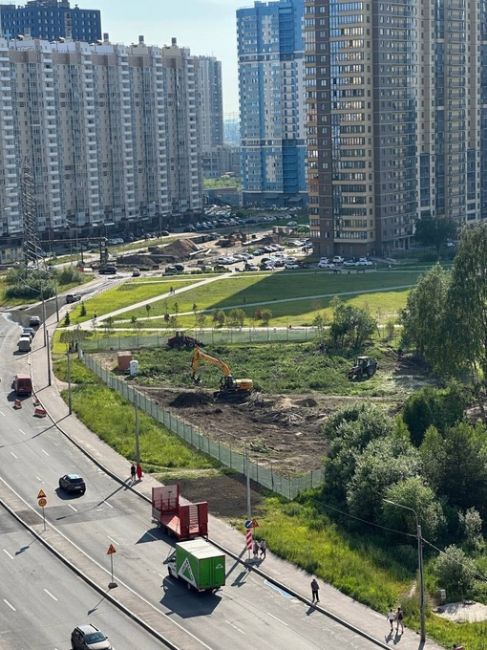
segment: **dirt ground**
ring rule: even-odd
[[[319,432],[328,416],[345,404],[357,402],[357,397],[334,397],[319,395],[264,395],[255,392],[248,401],[241,403],[214,402],[212,392],[199,389],[162,389],[140,388],[148,393],[158,404],[201,430],[213,440],[223,443],[235,450],[243,450],[247,448],[252,459],[286,474],[302,473],[320,468],[327,449],[326,442]],[[384,403],[387,411],[395,411],[395,405],[389,401],[377,398],[380,403]]]

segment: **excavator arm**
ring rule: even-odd
[[[231,376],[231,372],[230,368],[226,363],[219,359],[203,352],[199,347],[195,347],[192,357],[191,364],[192,374],[193,380],[196,376],[196,372],[202,361],[206,362],[219,368],[225,377]]]

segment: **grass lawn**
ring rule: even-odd
[[[30,299],[24,298],[7,299],[5,295],[5,291],[7,287],[4,277],[0,277],[0,307],[14,307],[26,304],[32,304],[40,301],[40,298],[34,298]],[[68,291],[73,288],[79,287],[80,285],[85,284],[93,280],[94,276],[88,273],[82,275],[83,282],[77,282],[65,284],[58,284],[58,292]]]
[[[303,272],[264,274],[244,274],[222,279],[202,288],[187,291],[182,295],[152,304],[150,316],[163,316],[167,309],[171,315],[189,313],[178,317],[178,324],[193,328],[196,316],[192,313],[194,304],[200,310],[210,310],[207,315],[210,321],[215,310],[230,310],[237,307],[243,309],[247,316],[246,325],[252,325],[256,308],[269,308],[272,313],[271,325],[310,325],[317,313],[325,311],[325,315],[331,316],[329,305],[333,296],[343,294],[343,299],[361,306],[367,306],[372,314],[384,322],[391,317],[395,317],[407,299],[408,289],[395,290],[394,287],[408,287],[414,285],[422,271],[417,269],[397,271],[380,271],[361,274],[345,274],[336,276],[332,274],[315,272]],[[147,315],[143,307],[125,314],[122,320],[129,320],[133,316],[141,319]],[[350,292],[356,292],[360,295],[346,295]],[[284,299],[290,302],[276,302]],[[147,327],[152,326],[148,320]]]
[[[160,282],[142,283],[138,283],[131,280],[103,292],[83,302],[87,312],[85,317],[80,315],[81,309],[81,304],[78,304],[76,308],[70,313],[71,324],[77,324],[93,318],[94,314],[100,316],[141,301],[152,298],[164,293],[169,292],[171,286],[178,287],[187,286],[198,281],[196,275],[195,279],[183,279],[179,280],[178,284],[172,279],[166,279]],[[147,316],[147,311],[144,306],[142,310],[145,316]]]
[[[235,377],[251,377],[257,389],[269,394],[285,392],[304,393],[311,391],[336,395],[358,395],[381,396],[387,392],[382,385],[387,370],[393,371],[396,356],[389,350],[376,347],[369,349],[369,353],[379,360],[381,371],[369,380],[364,382],[350,382],[347,377],[347,372],[352,364],[352,355],[347,356],[324,354],[318,354],[318,343],[305,343],[301,344],[280,342],[275,344],[231,345],[204,346],[206,352],[225,361],[232,369]],[[192,386],[190,368],[192,351],[180,350],[154,349],[138,350],[139,372],[136,383],[152,386],[170,385],[181,386]],[[218,389],[222,373],[213,366],[202,363],[199,370],[204,388]]]

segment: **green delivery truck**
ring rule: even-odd
[[[222,552],[204,539],[199,538],[177,543],[174,549],[165,561],[168,567],[169,576],[185,581],[189,589],[193,588],[198,591],[214,591],[225,584],[225,557]]]

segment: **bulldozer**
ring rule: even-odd
[[[348,378],[353,381],[356,380],[358,381],[372,377],[376,372],[378,368],[378,364],[376,360],[367,356],[358,356],[355,365],[351,369],[348,374]]]
[[[244,400],[248,398],[254,389],[252,379],[236,379],[232,376],[230,368],[226,363],[219,359],[201,351],[199,347],[195,347],[191,360],[192,380],[194,384],[199,384],[202,378],[196,373],[202,361],[219,368],[223,374],[220,384],[220,389],[214,393],[215,399],[230,400]]]

